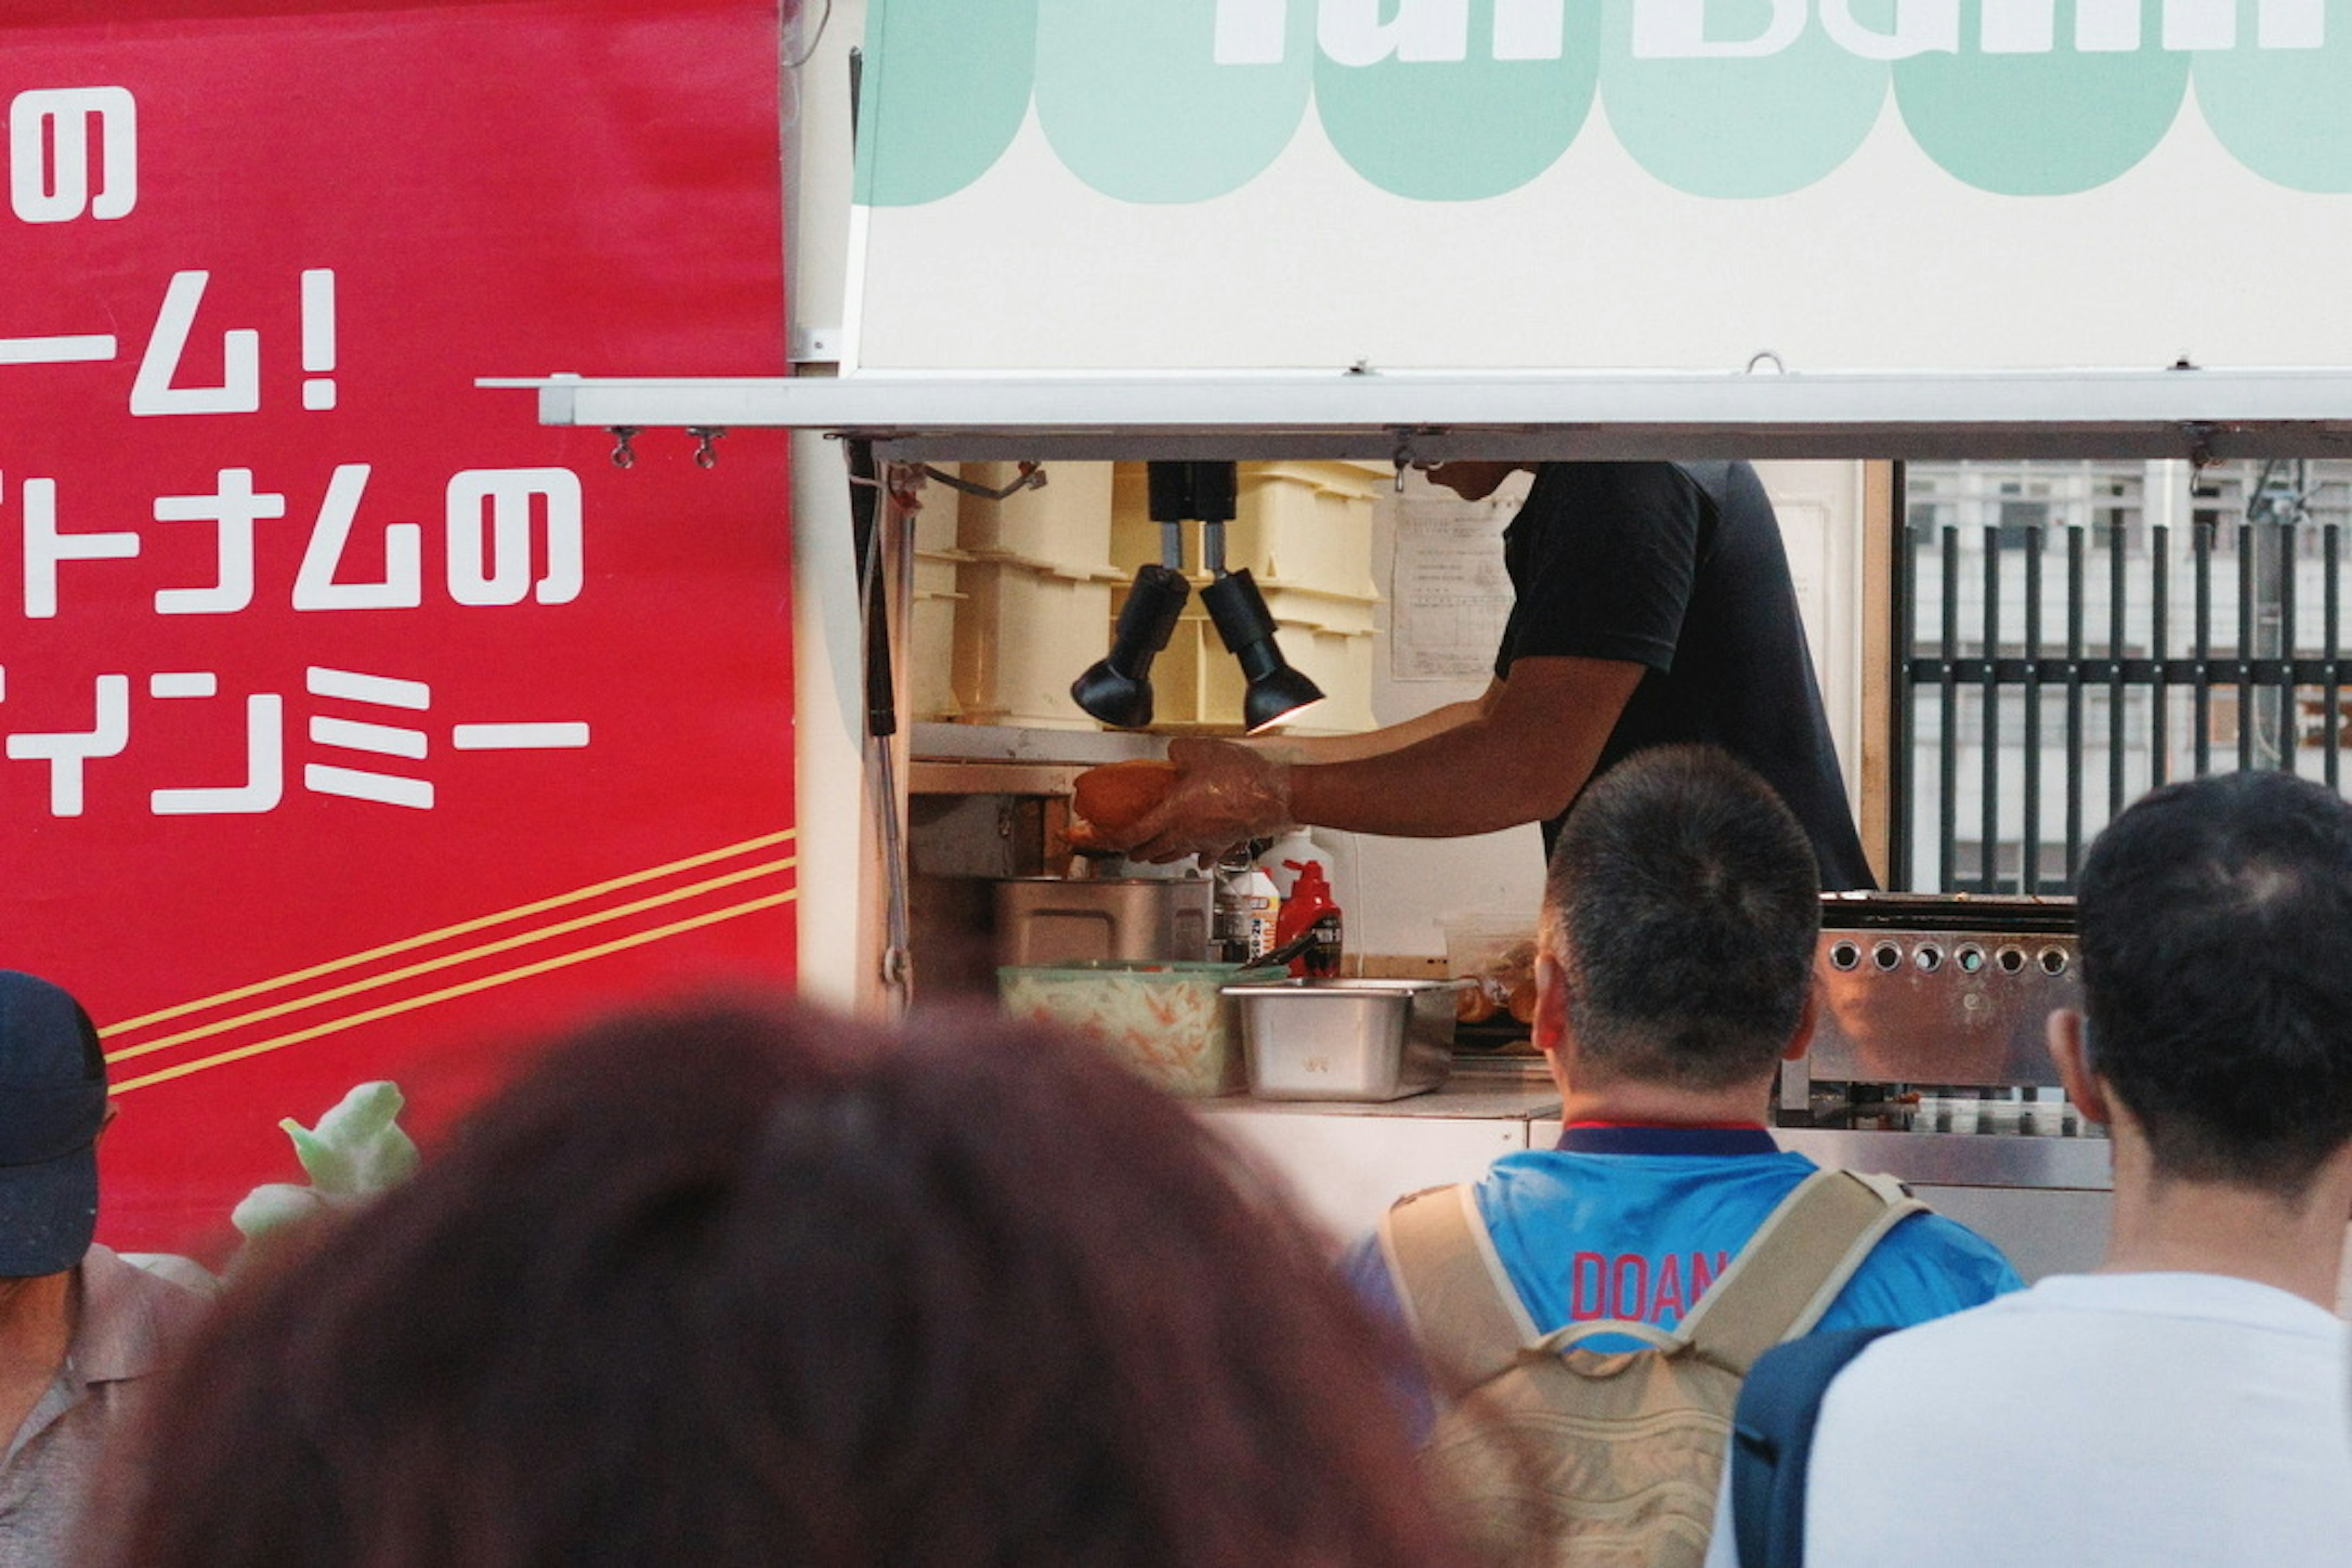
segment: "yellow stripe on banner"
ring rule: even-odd
[[[415,996],[202,1058],[174,1065],[112,1085],[110,1092],[117,1095],[257,1056],[386,1018],[567,967],[794,900],[797,890],[789,890],[728,907],[574,952]]]
[[[233,1002],[457,936],[740,855],[754,852],[794,839],[795,830],[786,829],[663,864],[416,935],[104,1026],[99,1031],[101,1039],[133,1031],[147,1026]]]
[[[796,858],[784,858],[524,932],[215,1021],[107,1054],[109,1063],[120,1063],[193,1040],[226,1034],[244,1025],[282,1016],[556,937],[796,867]]]

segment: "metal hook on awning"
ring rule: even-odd
[[[1392,456],[1394,468],[1393,488],[1394,493],[1402,494],[1405,489],[1405,478],[1407,470],[1414,459],[1410,439],[1400,439]]]
[[[2189,442],[2189,459],[2194,471],[2201,471],[2212,467],[2221,460],[2215,451],[2214,439],[2218,430],[2210,423],[2192,422],[2183,426],[2183,433]]]
[[[718,459],[714,443],[728,433],[724,427],[711,426],[688,426],[686,433],[698,443],[692,458],[697,467],[708,469],[714,468]]]
[[[634,437],[640,433],[640,426],[615,426],[608,428],[616,442],[611,453],[611,459],[614,466],[625,469],[634,467],[636,459],[632,444]]]

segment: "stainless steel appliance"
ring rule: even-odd
[[[1820,1023],[1809,1056],[1784,1068],[1775,1135],[1780,1145],[1825,1163],[1895,1173],[1944,1214],[1996,1237],[2027,1277],[2095,1266],[2105,1234],[2112,1164],[2106,1138],[2063,1099],[2045,1046],[2045,1019],[2053,1008],[2078,1005],[2082,992],[2072,899],[1870,893],[1825,895],[1816,970],[1824,994]]]
[[[993,892],[998,964],[1033,967],[1090,960],[1205,961],[1208,957],[1214,885],[1205,878],[1112,878],[1083,879],[1036,877],[997,880]]]
[[[2044,1021],[2052,1010],[2079,1005],[2078,955],[2072,899],[1847,893],[1826,896],[1817,963],[1824,1005],[1809,1058],[1811,1079],[1852,1082],[1979,1088],[2053,1087],[2058,1083],[2044,1042]]]

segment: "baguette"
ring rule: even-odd
[[[1174,765],[1164,761],[1134,760],[1091,768],[1078,774],[1074,782],[1072,803],[1076,815],[1103,834],[1122,834],[1164,799],[1177,776]]]

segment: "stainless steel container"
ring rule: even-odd
[[[1206,878],[1063,879],[1050,877],[998,880],[993,890],[997,963],[1001,965],[1034,966],[1098,960],[1202,962],[1208,959],[1214,885]]]
[[[1456,981],[1355,979],[1285,980],[1228,985],[1223,994],[1237,1002],[1251,1094],[1278,1100],[1385,1101],[1427,1091],[1444,1084],[1451,1069]]]

